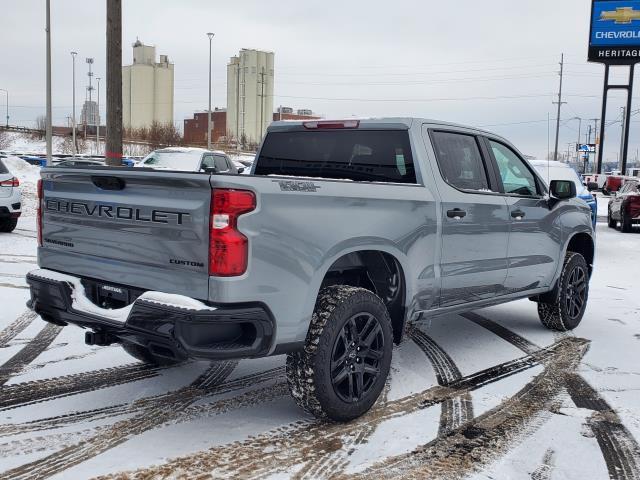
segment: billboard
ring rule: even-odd
[[[612,64],[622,65],[640,62],[640,0],[594,0],[592,4],[592,11],[588,61]]]

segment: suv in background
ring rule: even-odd
[[[136,167],[194,172],[238,174],[244,172],[244,167],[237,167],[231,159],[222,151],[212,151],[200,148],[171,147],[153,151],[142,160]]]
[[[16,227],[18,219],[21,214],[21,190],[19,187],[19,181],[7,168],[4,163],[0,159],[0,232],[12,232]]]
[[[531,160],[530,163],[549,185],[551,180],[569,180],[575,183],[576,187],[577,198],[584,200],[589,206],[591,210],[591,215],[592,223],[595,229],[597,218],[597,199],[583,183],[580,177],[574,169],[568,165],[558,161],[536,160]]]

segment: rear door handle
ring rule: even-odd
[[[525,212],[524,212],[520,210],[516,210],[511,212],[511,217],[517,220],[523,220],[521,219],[525,216]]]
[[[456,209],[448,210],[447,213],[447,217],[450,218],[454,219],[458,219],[458,220],[466,216],[467,213],[459,208],[454,208]]]

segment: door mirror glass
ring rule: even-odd
[[[564,200],[576,197],[576,187],[574,182],[567,180],[552,180],[550,183],[550,193],[552,197],[560,200]]]

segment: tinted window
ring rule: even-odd
[[[217,155],[213,158],[215,158],[215,163],[216,171],[219,172],[225,172],[229,170],[226,160],[223,156],[219,156]]]
[[[373,181],[407,183],[416,183],[414,166],[407,131],[326,130],[320,131],[271,132],[266,137],[257,162],[255,175],[282,175],[316,177],[362,181]]]
[[[433,132],[432,136],[438,164],[441,172],[445,180],[454,187],[465,190],[489,190],[487,177],[482,157],[475,137],[470,135],[445,132]]]
[[[212,168],[216,167],[215,166],[213,155],[204,155],[201,167],[201,169]]]
[[[1,159],[0,162],[0,174],[4,174],[9,173],[8,170],[2,161]]]
[[[504,145],[493,141],[489,141],[497,164],[504,188],[505,193],[527,196],[533,196],[538,195],[538,191],[534,174],[529,169],[521,158],[516,155],[512,150]]]

